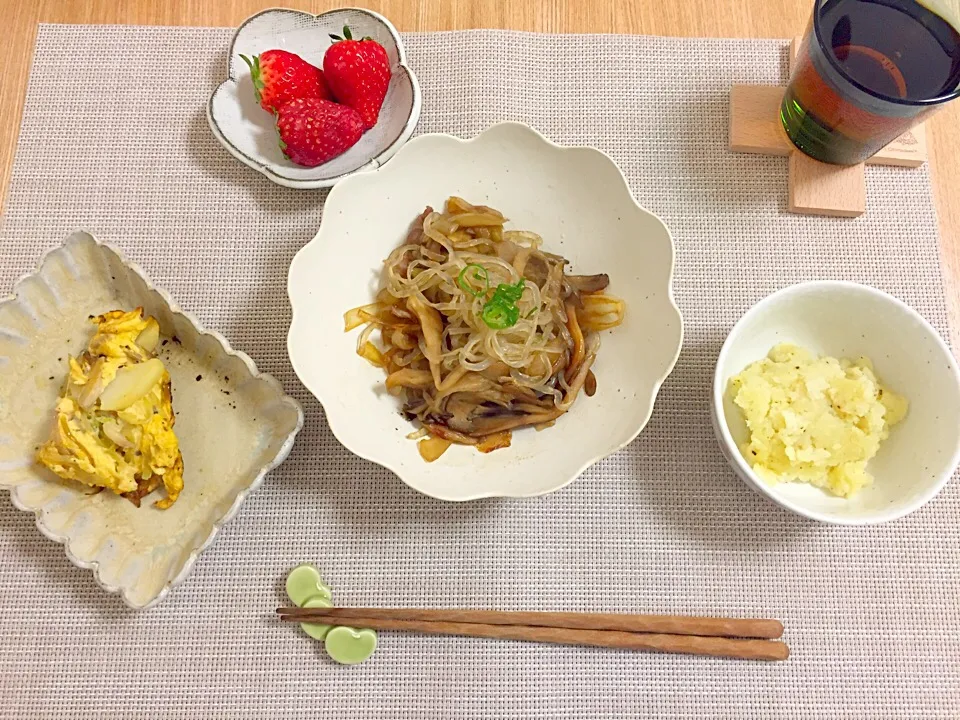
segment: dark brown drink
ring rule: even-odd
[[[915,0],[818,0],[810,26],[799,51],[792,77],[781,107],[781,118],[786,132],[797,147],[818,160],[842,165],[863,162],[912,126],[937,105],[960,94],[960,32],[948,20]]]

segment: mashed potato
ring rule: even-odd
[[[740,448],[760,478],[771,483],[795,481],[807,482],[846,499],[874,481],[866,468],[867,462],[877,453],[880,443],[888,437],[890,427],[902,420],[907,411],[907,400],[881,385],[867,357],[853,361],[824,357],[818,358],[798,346],[782,344],[772,348],[767,358],[752,364],[729,382],[734,402],[742,410],[751,437]]]

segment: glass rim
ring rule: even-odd
[[[874,91],[855,79],[844,70],[828,45],[824,43],[821,31],[821,9],[829,0],[817,0],[813,14],[814,33],[818,44],[823,51],[828,63],[842,78],[862,91],[875,98],[898,105],[910,107],[927,107],[941,104],[960,97],[960,82],[954,90],[947,94],[920,100],[912,100],[890,96],[880,92]],[[960,28],[954,28],[959,34]],[[840,3],[844,0],[836,0]],[[950,24],[945,18],[944,21]]]

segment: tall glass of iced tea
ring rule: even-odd
[[[781,120],[790,139],[803,153],[823,162],[851,165],[868,159],[946,101],[960,96],[960,0],[816,0],[812,18],[803,40],[781,107]]]

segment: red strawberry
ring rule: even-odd
[[[349,28],[345,26],[343,30],[343,38],[335,35],[329,35],[335,41],[326,51],[323,62],[324,73],[333,95],[338,101],[355,109],[361,116],[367,129],[375,125],[388,88],[391,75],[390,62],[383,46],[371,39],[353,40]]]
[[[297,98],[280,107],[277,118],[277,127],[280,137],[280,146],[286,156],[297,164],[310,167],[317,166],[345,152],[359,140],[364,130],[362,119],[354,109],[330,101],[313,98]]]
[[[331,95],[320,69],[308,63],[297,55],[283,50],[269,50],[251,59],[243,55],[240,56],[249,66],[257,100],[265,111],[275,112],[284,104],[296,98],[311,98],[331,100]]]

